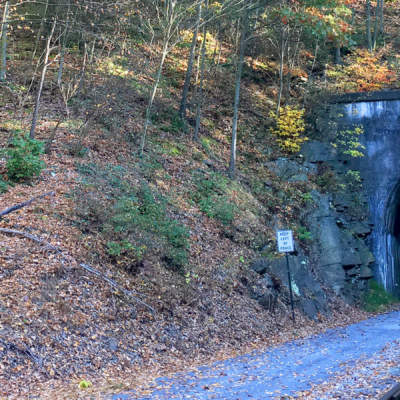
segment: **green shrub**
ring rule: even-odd
[[[308,241],[312,240],[312,236],[311,232],[308,231],[306,227],[302,226],[298,226],[297,229],[297,235],[299,240],[302,241]]]
[[[363,299],[363,304],[366,311],[371,312],[383,311],[391,305],[399,302],[399,299],[394,296],[386,291],[383,286],[378,283],[378,282],[374,280],[370,280],[368,290]]]
[[[0,193],[3,193],[7,192],[8,188],[10,185],[9,183],[5,181],[0,177]]]
[[[226,195],[228,184],[228,179],[217,173],[212,173],[208,175],[200,174],[194,177],[197,189],[192,195],[192,199],[199,205],[200,210],[210,217],[220,220],[225,226],[233,222],[237,209],[236,205],[230,201]]]
[[[79,170],[83,175],[83,179],[81,191],[76,193],[77,211],[78,216],[82,218],[81,225],[84,230],[93,231],[94,228],[99,231],[106,245],[106,253],[115,260],[117,264],[131,268],[141,261],[149,253],[156,254],[162,259],[167,262],[169,266],[179,270],[183,269],[188,260],[189,238],[189,230],[182,224],[168,215],[166,199],[160,195],[145,182],[138,187],[133,187],[125,178],[126,170],[119,166],[110,167],[103,169],[93,164],[79,165]],[[85,189],[90,191],[85,193]]]
[[[202,199],[199,203],[200,210],[208,216],[219,220],[225,225],[231,224],[235,216],[236,210],[236,206],[232,203],[224,196],[210,196]]]
[[[13,138],[12,147],[6,150],[7,163],[6,164],[7,174],[10,180],[16,182],[21,182],[29,180],[35,176],[39,176],[45,165],[40,156],[44,150],[44,144],[38,140],[32,139],[26,136],[18,135]]]

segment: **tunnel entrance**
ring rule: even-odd
[[[364,132],[360,139],[365,148],[365,156],[353,161],[355,169],[359,169],[363,182],[364,192],[368,199],[370,219],[373,229],[369,239],[372,251],[375,258],[374,274],[377,280],[384,285],[386,290],[400,297],[400,158],[398,152],[400,145],[400,92],[399,99],[372,101],[367,101],[356,103],[349,103],[344,106],[343,117],[340,121],[341,126],[345,127],[363,126]]]
[[[386,210],[385,223],[387,239],[386,241],[388,260],[387,259],[391,271],[392,291],[395,295],[400,296],[400,181],[395,187],[388,199]]]

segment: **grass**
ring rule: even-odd
[[[363,306],[366,311],[371,312],[381,312],[385,310],[392,305],[400,302],[400,299],[387,292],[381,284],[374,280],[370,280],[368,290],[364,296],[363,301]]]

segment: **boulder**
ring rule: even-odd
[[[316,173],[316,166],[312,164],[307,162],[301,163],[295,160],[291,160],[287,158],[281,157],[276,160],[266,163],[265,166],[271,171],[279,177],[286,180],[290,182],[304,182],[308,180],[308,174]]]

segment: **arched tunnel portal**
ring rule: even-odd
[[[387,250],[388,264],[393,266],[390,271],[391,276],[389,281],[392,283],[392,292],[399,296],[400,294],[400,182],[398,182],[387,200],[385,208],[384,234],[386,237],[386,244]]]
[[[368,198],[370,217],[373,228],[370,240],[372,249],[375,259],[375,276],[385,287],[389,291],[400,297],[400,92],[397,92],[398,99],[357,102],[344,105],[341,119],[339,124],[346,127],[363,126],[364,132],[360,139],[365,148],[365,156],[351,162],[360,172],[363,179],[365,193]]]

